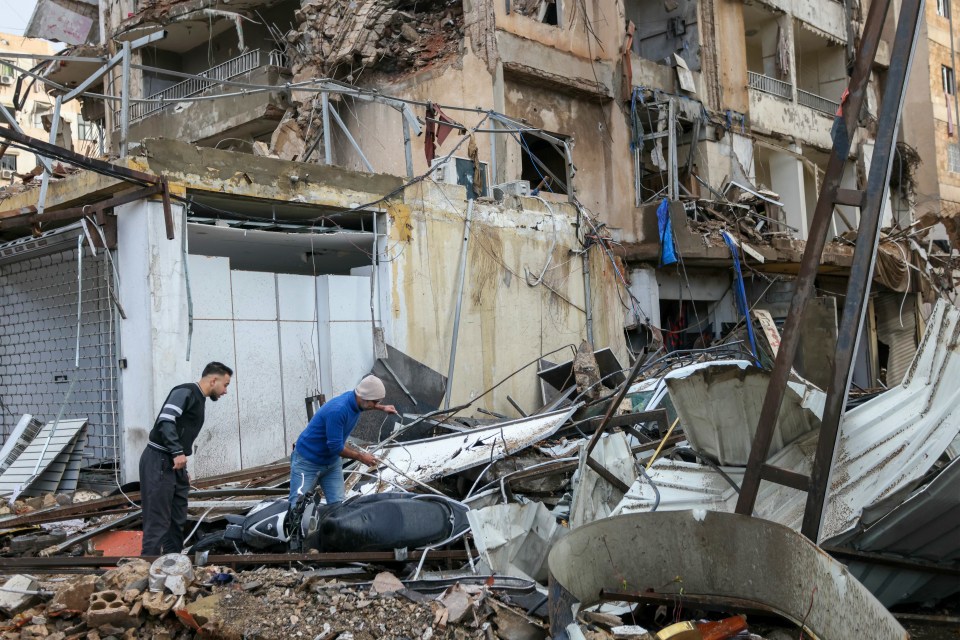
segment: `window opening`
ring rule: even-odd
[[[562,151],[547,140],[528,134],[519,134],[519,140],[521,147],[521,180],[529,181],[533,192],[545,191],[560,194],[568,194],[566,182],[567,176],[566,159]],[[555,137],[563,138],[555,134],[549,134]]]

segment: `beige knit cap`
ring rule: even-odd
[[[369,375],[362,379],[355,389],[357,396],[363,400],[374,400],[378,401],[384,399],[386,394],[383,382],[377,377],[373,375]]]

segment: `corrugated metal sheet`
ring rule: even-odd
[[[29,414],[24,414],[5,441],[0,451],[0,473],[6,470],[21,454],[42,428],[42,423]]]
[[[942,301],[935,309],[920,348],[902,384],[851,410],[844,418],[832,478],[831,490],[820,539],[834,544],[858,535],[862,523],[880,523],[886,514],[891,514],[890,531],[877,530],[874,544],[894,545],[889,536],[902,538],[902,553],[924,552],[924,545],[950,545],[950,536],[956,539],[957,514],[952,511],[952,522],[946,518],[931,529],[919,513],[935,519],[936,510],[932,496],[912,518],[907,510],[894,517],[902,509],[911,509],[904,500],[960,435],[960,340],[960,310]],[[658,460],[647,473],[660,492],[658,510],[701,508],[722,511],[734,511],[737,493],[718,472],[704,465]],[[755,514],[799,530],[806,498],[806,493],[762,482]],[[806,474],[810,473],[818,432],[809,432],[768,460],[772,465]],[[944,594],[939,577],[907,573],[895,591],[885,592],[882,599],[889,603]],[[643,477],[635,483],[613,513],[651,511],[658,500],[655,491]],[[743,477],[743,467],[722,468],[738,487]],[[944,481],[948,485],[944,495],[956,502],[957,484],[950,474]],[[888,571],[883,580],[877,577],[876,589],[886,588],[894,574]],[[864,567],[860,571],[866,580],[868,573]]]
[[[378,481],[364,484],[357,487],[358,492],[365,494],[385,490],[391,487],[414,488],[419,483],[424,483],[474,467],[487,464],[530,446],[551,435],[583,404],[579,403],[568,408],[550,413],[473,429],[465,433],[458,433],[421,440],[390,445],[376,454],[387,465],[377,473]]]
[[[917,351],[916,338],[916,294],[887,292],[879,294],[874,301],[876,320],[877,339],[889,347],[886,377],[888,386],[902,381]]]
[[[685,433],[694,449],[718,463],[726,465],[746,465],[756,430],[770,374],[758,368],[733,365],[721,365],[691,371],[688,375],[667,378],[666,384]],[[775,453],[804,434],[819,427],[826,395],[815,387],[798,379],[789,382],[771,445],[771,453]]]
[[[845,536],[824,542],[829,546],[847,546],[859,551],[935,562],[943,566],[960,567],[960,459],[954,459],[934,479],[888,513],[872,522],[865,523],[865,530],[852,532]],[[879,564],[857,561],[850,564],[851,572],[872,589],[880,601],[887,605],[908,602],[923,602],[934,597],[941,598],[960,592],[960,581],[956,577],[901,569]]]
[[[74,458],[75,464],[71,466],[71,458],[78,447],[82,451],[86,438],[87,420],[63,420],[58,423],[54,432],[54,422],[48,423],[18,458],[0,477],[0,495],[6,495],[22,489],[21,495],[28,496],[57,491],[64,478],[75,488],[79,470],[79,461]]]

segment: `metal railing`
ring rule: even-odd
[[[765,93],[771,94],[789,100],[793,100],[793,88],[792,84],[759,73],[748,71],[748,83],[749,87]]]
[[[798,89],[798,103],[831,116],[835,115],[839,107],[839,103],[825,98],[816,94]]]
[[[129,119],[131,123],[142,120],[185,98],[195,96],[214,86],[220,81],[228,80],[261,67],[261,53],[259,49],[246,52],[200,73],[199,77],[187,79],[151,95],[145,99],[158,102],[136,102],[131,105]],[[272,50],[269,54],[269,65],[285,67],[286,61],[284,53]],[[115,111],[115,123],[120,121],[120,110]]]

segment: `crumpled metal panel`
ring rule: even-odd
[[[865,524],[865,531],[854,530],[847,535],[824,542],[829,546],[848,546],[859,551],[884,554],[934,562],[946,567],[960,568],[960,459],[954,459],[930,482],[880,519]],[[918,571],[910,571],[877,564],[855,561],[849,565],[852,573],[873,590],[881,601],[888,605],[906,602],[923,602],[929,599],[938,599],[960,592],[960,581],[954,576],[932,574]]]
[[[831,479],[831,490],[821,533],[821,540],[831,538],[855,526],[863,510],[893,493],[914,487],[927,473],[960,433],[960,329],[960,310],[941,300],[936,306],[916,357],[901,384],[848,412],[843,420],[840,439]]]
[[[820,539],[835,546],[857,531],[861,524],[876,522],[899,506],[960,435],[960,387],[954,382],[960,378],[960,309],[940,301],[930,319],[921,347],[902,384],[849,411],[843,420],[828,502]],[[660,492],[659,505],[653,487],[643,477],[633,484],[613,513],[649,512],[657,504],[657,510],[700,508],[733,512],[738,494],[721,475],[707,465],[658,460],[647,473]],[[807,494],[771,483],[761,483],[754,515],[799,530]],[[818,433],[814,431],[805,435],[769,459],[769,464],[807,475],[811,471]],[[938,579],[928,574],[909,577],[911,584],[899,583],[897,591],[881,593],[887,604],[944,596],[953,591],[937,590]],[[925,528],[921,519],[905,517],[896,528],[897,535],[906,535],[912,525],[919,537]],[[743,477],[743,467],[722,467],[738,487]],[[890,572],[877,579],[877,588],[889,583]]]
[[[580,444],[579,469],[574,479],[574,488],[569,520],[570,529],[576,528],[586,523],[608,516],[621,500],[623,496],[622,490],[614,486],[586,464],[588,442],[585,440]],[[607,433],[599,441],[589,456],[628,486],[638,477],[630,441],[624,432]]]
[[[475,545],[491,573],[545,582],[547,575],[546,563],[548,552],[555,541],[569,530],[558,525],[556,519],[542,502],[534,502],[524,505],[514,503],[492,506],[480,509],[471,509],[467,514]]]
[[[426,439],[389,445],[377,453],[386,466],[378,472],[378,480],[356,487],[363,494],[379,492],[393,488],[413,489],[420,483],[425,483],[475,467],[488,464],[528,447],[552,435],[582,404],[578,404],[562,410],[527,418],[480,427],[463,433],[457,433]]]
[[[682,594],[725,596],[763,603],[793,622],[804,627],[808,635],[823,640],[848,640],[856,637],[877,640],[906,640],[909,636],[888,611],[845,568],[799,534],[781,525],[743,515],[700,511],[680,511],[628,515],[600,520],[572,531],[554,545],[549,554],[551,632],[555,638],[572,620],[571,606],[579,602],[582,609],[597,602],[601,590],[643,592],[650,589],[660,592],[675,592],[682,604]]]
[[[739,365],[721,365],[692,371],[684,376],[667,378],[666,384],[686,435],[695,450],[721,465],[747,465],[770,374],[758,368]],[[825,399],[824,392],[798,377],[788,382],[787,389],[775,429],[770,452],[774,454],[807,432],[819,428]]]

